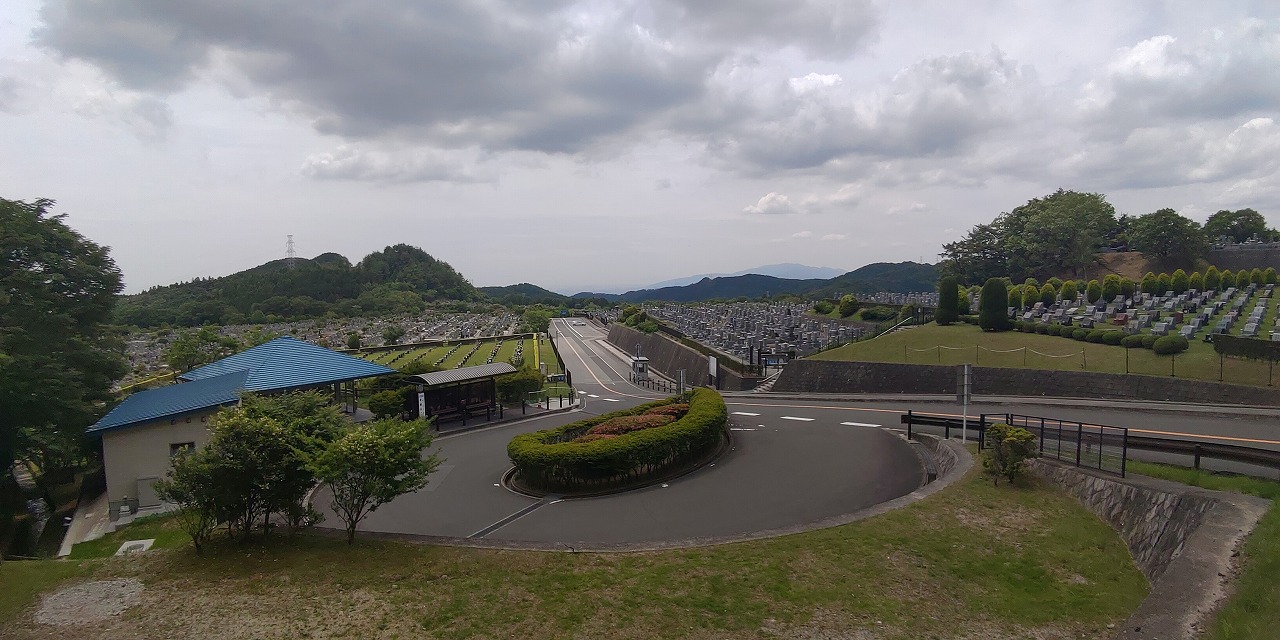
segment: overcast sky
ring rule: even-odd
[[[1200,221],[1218,209],[1253,207],[1280,225],[1280,2],[1246,2],[730,0],[380,0],[4,0],[0,35],[0,198],[54,198],[72,226],[112,250],[130,292],[202,276],[223,275],[284,256],[288,233],[303,258],[334,251],[355,260],[400,241],[421,247],[482,286],[529,281],[561,292],[616,291],[679,276],[787,262],[851,269],[874,261],[936,261],[942,245],[999,213],[1060,188],[1104,192],[1120,213],[1143,214],[1168,206]]]

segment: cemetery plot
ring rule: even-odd
[[[656,304],[643,306],[647,313],[683,333],[691,339],[733,356],[744,362],[750,362],[753,350],[757,353],[781,353],[794,352],[798,355],[808,355],[835,345],[855,340],[867,330],[867,325],[808,315],[810,304],[745,302],[740,303],[690,304]]]

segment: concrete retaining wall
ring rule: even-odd
[[[1070,397],[1100,399],[1122,399],[1280,407],[1280,395],[1273,389],[1169,377],[1070,371],[1036,370],[1032,376],[1025,369],[973,367],[973,394],[978,395]],[[828,361],[802,359],[788,363],[772,390],[782,392],[845,393],[956,394],[960,366]]]
[[[1268,267],[1280,269],[1280,243],[1233,245],[1227,247],[1208,250],[1206,260],[1220,269],[1229,269],[1234,272],[1243,269],[1259,268],[1264,270]]]
[[[618,349],[629,355],[635,356],[636,345],[640,346],[641,354],[649,359],[650,367],[668,378],[675,380],[679,370],[684,369],[686,373],[686,381],[691,385],[706,385],[710,383],[709,365],[707,356],[658,333],[645,333],[620,324],[610,324],[607,341]],[[745,377],[723,366],[718,366],[719,389],[730,391],[743,391],[753,389],[760,379],[752,377]]]
[[[948,442],[934,435],[915,433],[912,441],[925,449],[934,462],[938,478],[948,477],[961,465],[960,448],[953,441],[948,444],[943,444]]]
[[[1243,495],[1215,492],[1140,476],[1118,478],[1042,460],[1033,460],[1030,471],[1062,488],[1121,534],[1138,567],[1153,585],[1148,597],[1113,637],[1129,640],[1139,638],[1192,639],[1229,592],[1233,556],[1270,506],[1270,501]]]

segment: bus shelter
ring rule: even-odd
[[[416,413],[419,417],[434,418],[439,422],[461,418],[465,423],[468,417],[484,416],[491,419],[496,411],[501,418],[502,407],[497,400],[495,377],[516,372],[516,368],[509,363],[492,363],[481,365],[410,376],[418,381],[418,400]]]

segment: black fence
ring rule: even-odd
[[[674,395],[678,392],[677,384],[659,379],[654,379],[636,380],[633,375],[631,382],[635,385],[658,392]]]
[[[1037,435],[1040,457],[1049,457],[1080,467],[1091,468],[1125,477],[1126,473],[1129,441],[1128,428],[1123,428],[1034,416],[1006,414],[1004,421],[1012,426],[1024,428]]]
[[[985,449],[985,431],[992,423],[1001,422],[1027,429],[1037,436],[1039,454],[1076,466],[1090,468],[1122,476],[1127,475],[1127,463],[1133,450],[1190,457],[1190,466],[1199,471],[1203,458],[1239,463],[1280,471],[1280,450],[1265,449],[1197,440],[1149,436],[1131,433],[1128,428],[1014,414],[981,414],[976,418],[969,418],[967,429],[976,431],[979,450]],[[958,434],[966,426],[962,418],[949,414],[926,414],[909,411],[900,417],[902,424],[906,425],[908,439],[920,427],[929,427],[939,431],[948,439]]]

